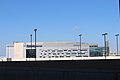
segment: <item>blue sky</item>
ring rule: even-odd
[[[37,34],[37,41],[71,41],[69,42],[79,41],[79,34],[83,34],[82,41],[82,42],[93,43],[97,43],[101,46],[103,46],[103,38],[101,34],[105,32],[108,32],[108,38],[110,43],[111,49],[111,50],[115,51],[115,36],[113,36],[117,33],[120,33],[120,19],[118,11],[118,0],[0,0],[0,49],[0,55],[5,55],[5,45],[14,41],[27,42],[29,41],[29,35],[31,34],[35,35],[33,29],[36,28],[38,29]]]

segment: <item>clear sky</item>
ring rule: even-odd
[[[30,36],[28,35],[33,34],[34,36],[34,32],[33,29],[36,28],[38,29],[37,34],[37,41],[71,41],[69,42],[79,41],[79,34],[83,34],[82,41],[82,42],[93,43],[97,43],[101,46],[103,46],[103,40],[102,33],[107,32],[108,32],[108,38],[110,42],[111,50],[115,51],[115,36],[113,36],[117,33],[120,33],[120,17],[118,11],[118,0],[0,0],[0,55],[5,55],[5,48],[6,44],[11,43],[14,41],[27,42],[31,41],[30,40]]]

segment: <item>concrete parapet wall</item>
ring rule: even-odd
[[[61,61],[23,61],[5,62],[0,62],[0,80],[33,80],[120,80],[120,60],[69,60],[63,61],[59,60]]]

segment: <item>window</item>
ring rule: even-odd
[[[81,55],[79,54],[85,54],[85,52],[82,52],[77,54]]]
[[[43,54],[46,55],[46,53]]]
[[[26,49],[26,58],[36,58],[36,52],[35,54],[36,50],[34,49],[30,50],[32,49]]]
[[[88,47],[99,47],[96,45],[91,45]]]
[[[56,53],[53,53],[53,55],[56,55]]]
[[[85,57],[89,57],[86,55],[82,56]]]
[[[71,52],[71,50],[68,50],[68,52]]]
[[[65,57],[69,57],[71,56],[67,56]]]
[[[50,49],[47,51],[52,51]]]
[[[71,53],[74,54],[76,55],[76,53]]]
[[[42,56],[39,57],[42,58]]]
[[[75,49],[74,49],[73,51],[79,51]]]
[[[55,56],[55,58],[58,58],[58,56]]]
[[[62,54],[64,54],[63,52]]]
[[[75,56],[78,57],[83,57],[81,55],[77,55],[79,56]]]
[[[52,52],[55,52],[55,50],[52,50]]]
[[[60,56],[60,58],[63,58],[65,56]]]
[[[67,49],[63,50],[66,51],[67,51]]]
[[[64,50],[57,50],[57,52],[62,52]]]
[[[87,51],[87,49],[83,49],[80,51]]]
[[[70,53],[66,53],[66,55],[70,55]]]

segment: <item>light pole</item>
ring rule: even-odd
[[[80,55],[81,53],[81,42],[82,34],[79,35],[80,39]]]
[[[35,33],[35,61],[36,59],[36,33],[37,29],[34,29]]]
[[[105,33],[101,35],[104,37],[104,47],[105,55],[104,53],[105,57],[106,60],[106,35],[109,33]]]
[[[118,55],[118,46],[119,48],[118,44],[118,40],[119,34],[114,35],[116,36],[116,41],[117,53],[117,57]]]
[[[30,34],[30,38],[31,46],[31,55],[33,55],[32,52],[32,34]]]

